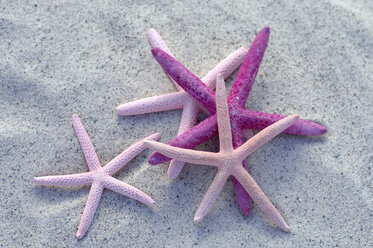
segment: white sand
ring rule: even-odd
[[[234,4],[193,2],[181,4],[176,2],[122,3],[111,1],[49,1],[20,1],[2,0],[0,7],[0,246],[49,246],[68,247],[77,246],[178,247],[183,246],[250,247],[372,247],[373,199],[373,156],[373,1],[362,1],[273,1],[267,4],[260,1],[238,1]],[[120,103],[174,91],[173,85],[152,57],[145,33],[152,26],[162,35],[177,58],[201,77],[221,59],[242,45],[250,45],[256,33],[266,25],[271,26],[271,38],[257,79],[247,103],[250,109],[287,114],[299,113],[302,118],[320,122],[330,129],[326,136],[313,138],[281,135],[248,158],[251,174],[274,204],[281,211],[291,227],[291,233],[286,233],[273,226],[255,204],[251,216],[245,219],[238,210],[231,182],[227,183],[210,214],[200,224],[193,223],[193,216],[215,173],[214,169],[197,165],[187,165],[178,179],[170,183],[166,176],[167,165],[151,167],[147,163],[148,151],[141,154],[116,176],[146,192],[156,200],[156,207],[149,208],[121,195],[106,190],[86,237],[77,242],[75,234],[88,193],[88,187],[64,189],[34,186],[32,176],[78,173],[88,170],[71,125],[71,114],[79,113],[103,165],[137,140],[157,131],[163,134],[162,141],[166,142],[176,135],[181,112],[177,111],[123,118],[116,115],[115,108]],[[215,139],[199,147],[206,150],[216,150],[217,143]],[[234,76],[227,81],[229,87],[233,84]]]

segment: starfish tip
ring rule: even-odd
[[[152,207],[155,205],[155,201],[152,199],[150,199],[148,205]]]
[[[327,128],[325,126],[321,126],[320,129],[320,133],[323,134],[327,133]]]
[[[312,125],[308,128],[307,132],[308,131],[307,135],[312,136],[316,136],[323,135],[328,132],[326,127],[316,123],[312,123]]]
[[[118,115],[122,115],[122,109],[121,105],[120,105],[116,107],[116,111]]]
[[[293,118],[297,120],[301,117],[297,114],[295,114],[291,116],[293,117]]]
[[[283,220],[281,216],[281,220],[278,220],[280,221],[276,223],[278,227],[282,230],[286,232],[290,232],[290,228],[289,226],[284,219]]]
[[[154,138],[154,140],[159,140],[161,138],[161,134],[160,133],[156,133],[152,135],[152,138]]]
[[[203,218],[205,216],[203,216],[198,213],[196,213],[196,215],[194,217],[194,221],[196,222],[200,222]]]
[[[265,26],[258,34],[261,38],[261,39],[268,40],[270,35],[270,30],[269,26]]]
[[[150,35],[152,33],[156,32],[156,30],[152,28],[151,27],[148,31],[148,35]]]
[[[168,174],[168,178],[172,180],[176,179],[178,175],[177,173],[174,173],[174,171],[170,171],[170,170],[166,173]]]
[[[161,50],[161,49],[157,47],[153,47],[151,50],[151,51],[153,55],[153,56],[157,56],[158,54]]]
[[[73,114],[72,117],[73,122],[75,120],[80,120],[79,116],[77,114]]]
[[[285,222],[285,226],[281,228],[283,229],[282,230],[286,232],[290,232],[290,228]]]
[[[262,30],[265,32],[269,32],[268,33],[270,32],[270,28],[267,24]]]
[[[251,205],[250,207],[243,209],[244,208],[240,208],[242,215],[246,217],[250,216],[251,210]]]
[[[81,231],[79,229],[76,234],[76,237],[79,241],[84,235],[84,233],[81,233]]]
[[[148,163],[151,165],[157,165],[157,159],[151,156],[150,156],[148,160]],[[147,143],[146,141],[145,143]]]

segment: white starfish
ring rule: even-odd
[[[123,104],[117,107],[117,113],[122,116],[137,115],[145,114],[177,109],[183,109],[178,132],[178,136],[193,127],[197,121],[199,109],[200,108],[197,102],[190,96],[171,78],[171,79],[178,91],[179,92],[150,97]],[[218,73],[222,73],[225,79],[243,62],[244,58],[248,51],[248,47],[241,47],[227,57],[223,60],[202,78],[202,82],[211,88],[215,88],[216,77]],[[162,38],[153,28],[148,31],[148,40],[152,47],[157,47],[168,53],[169,55],[173,56],[171,52]],[[184,162],[180,161],[172,160],[169,166],[168,173],[169,178],[174,179],[178,176],[184,166]],[[244,137],[251,138],[251,130],[247,130]]]
[[[199,221],[209,212],[229,176],[234,176],[244,188],[254,201],[272,221],[284,231],[290,231],[289,227],[279,212],[268,199],[250,175],[242,166],[242,162],[246,157],[279,134],[299,119],[298,115],[290,116],[279,121],[264,129],[241,146],[233,150],[231,127],[227,102],[225,94],[225,86],[223,77],[220,73],[217,79],[216,102],[220,147],[219,153],[215,153],[185,149],[169,146],[169,145],[153,141],[145,141],[146,146],[168,157],[186,162],[199,164],[210,165],[217,167],[218,171],[211,185],[203,199],[195,215],[194,220]]]
[[[88,172],[75,174],[54,176],[36,177],[33,180],[35,184],[50,186],[80,186],[92,184],[88,197],[78,229],[76,236],[78,239],[82,238],[90,226],[97,208],[104,188],[110,189],[118,193],[132,198],[150,206],[154,206],[154,200],[149,196],[140,190],[134,187],[112,177],[116,173],[131,160],[146,148],[144,144],[144,140],[158,140],[161,136],[157,133],[149,136],[139,141],[131,146],[116,157],[105,166],[101,166],[93,145],[79,117],[76,114],[72,117],[74,129],[81,146],[88,166],[90,171]]]

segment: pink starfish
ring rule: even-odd
[[[191,128],[196,124],[199,110],[199,106],[194,99],[187,94],[173,79],[171,79],[179,92],[146,98],[117,106],[117,113],[122,116],[137,115],[164,111],[182,108],[183,109],[178,132],[178,136]],[[248,49],[247,47],[241,47],[222,61],[205,76],[201,79],[207,86],[213,89],[215,88],[216,77],[219,72],[223,74],[226,79],[243,61]],[[148,39],[152,47],[157,47],[163,50],[173,57],[171,52],[164,41],[154,29],[150,29],[148,32]],[[172,160],[169,166],[168,173],[169,178],[173,179],[177,177],[181,171],[184,165],[184,162]],[[251,137],[250,132],[247,137]]]
[[[265,27],[257,35],[239,71],[230,93],[227,99],[229,108],[233,139],[233,147],[236,148],[243,144],[243,133],[242,129],[263,129],[285,117],[285,116],[277,114],[272,114],[245,109],[245,103],[255,79],[268,42],[270,31],[269,27]],[[196,126],[178,136],[167,143],[173,146],[191,149],[200,144],[210,139],[217,134],[217,121],[215,103],[215,93],[211,89],[207,87],[194,75],[189,71],[179,62],[158,48],[152,48],[153,55],[158,62],[171,77],[191,96],[199,103],[209,111],[210,116]],[[290,127],[283,131],[287,133],[301,135],[320,135],[325,133],[327,129],[321,125],[305,120],[300,119]],[[235,178],[234,181],[235,189],[238,203],[242,213],[249,216],[251,200],[246,192]],[[170,159],[160,153],[155,153],[149,158],[149,163],[154,165],[166,162]],[[243,162],[244,169],[248,169],[245,159]]]
[[[40,185],[53,186],[80,186],[92,184],[88,197],[78,229],[76,236],[78,239],[82,238],[90,226],[97,208],[104,188],[110,189],[118,193],[132,198],[150,206],[154,206],[154,200],[149,196],[140,190],[134,187],[112,177],[116,173],[125,165],[142,151],[146,149],[144,142],[146,140],[158,140],[161,136],[157,133],[149,136],[141,140],[134,144],[112,160],[106,166],[102,167],[101,166],[93,145],[85,129],[84,128],[78,115],[73,115],[72,119],[74,129],[81,146],[89,168],[90,172],[76,174],[39,177],[34,178],[33,182]]]
[[[211,165],[217,167],[218,171],[214,179],[202,201],[195,215],[194,220],[199,221],[209,212],[222,189],[227,179],[231,175],[235,177],[255,202],[272,221],[284,231],[290,231],[289,227],[278,211],[268,199],[250,175],[242,166],[242,162],[246,157],[272,139],[294,123],[299,119],[298,115],[289,116],[267,127],[235,150],[232,144],[232,133],[230,117],[228,110],[228,104],[225,98],[225,86],[223,77],[220,73],[217,79],[216,101],[217,119],[219,133],[220,149],[219,153],[214,153],[201,151],[197,151],[179,148],[153,141],[145,141],[146,146],[159,152],[167,156],[181,161],[198,164]]]

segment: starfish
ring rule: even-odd
[[[232,144],[232,133],[230,117],[228,110],[228,104],[225,98],[225,86],[223,77],[220,73],[217,78],[216,103],[218,128],[219,132],[220,150],[218,153],[191,150],[187,149],[179,148],[153,141],[145,141],[145,145],[149,148],[153,149],[167,156],[181,161],[198,164],[209,165],[217,167],[218,171],[206,194],[196,212],[194,219],[196,221],[201,221],[211,209],[223,187],[228,177],[232,176],[236,178],[254,201],[273,222],[284,231],[290,231],[289,227],[279,212],[269,200],[250,175],[242,166],[242,161],[249,155],[279,134],[294,123],[299,119],[299,115],[293,115],[285,118],[267,127],[247,141],[241,146],[235,149]]]
[[[158,140],[161,136],[157,133],[149,136],[139,141],[131,146],[116,157],[105,166],[101,166],[93,145],[78,115],[75,114],[72,116],[73,126],[89,168],[89,172],[75,174],[54,176],[34,177],[33,182],[40,185],[53,186],[76,186],[91,185],[91,187],[76,235],[78,239],[82,238],[90,226],[97,208],[104,188],[110,189],[118,193],[129,197],[139,201],[149,206],[153,206],[155,202],[152,198],[140,190],[134,187],[112,177],[116,173],[122,168],[131,160],[141,152],[146,149],[144,142],[146,140]]]
[[[171,78],[171,79],[178,91],[178,92],[151,97],[123,104],[117,107],[117,113],[122,116],[137,115],[164,111],[183,108],[183,109],[178,132],[178,136],[191,128],[196,124],[200,107],[196,101],[191,97]],[[207,86],[213,89],[215,88],[215,78],[219,72],[223,74],[225,78],[229,76],[242,63],[244,58],[247,53],[248,49],[247,47],[241,47],[227,57],[208,73],[202,80]],[[165,42],[157,32],[157,31],[151,28],[148,32],[148,40],[152,47],[157,47],[168,53],[172,58],[173,56]],[[184,166],[184,162],[172,160],[169,166],[168,173],[169,178],[174,179],[178,176]],[[251,138],[249,129],[247,134]]]
[[[269,37],[270,31],[269,27],[265,27],[258,33],[253,42],[238,73],[230,93],[227,98],[232,129],[233,147],[236,148],[243,144],[243,129],[263,129],[285,117],[285,116],[277,114],[272,114],[245,109],[245,103],[253,84],[266,49]],[[163,68],[182,88],[209,112],[210,116],[201,122],[196,126],[181,134],[166,144],[173,145],[171,146],[191,149],[215,136],[218,132],[216,111],[215,104],[215,92],[205,85],[179,62],[159,48],[153,48],[152,51],[154,57]],[[301,135],[319,135],[324,134],[327,130],[325,127],[310,121],[300,119],[283,132],[287,133]],[[247,216],[250,212],[250,207],[251,201],[246,192],[235,178],[233,178],[238,204],[243,214]],[[154,165],[166,162],[169,158],[159,153],[154,153],[149,159],[149,163]],[[247,164],[245,159],[243,165],[247,171]]]

